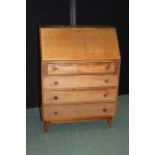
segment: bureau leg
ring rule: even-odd
[[[112,116],[111,118],[107,118],[107,121],[109,128],[112,128]]]
[[[44,122],[44,132],[47,133],[48,131],[49,122]]]

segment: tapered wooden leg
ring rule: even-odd
[[[107,121],[109,128],[112,128],[112,116],[111,118],[107,118]]]
[[[48,132],[48,128],[49,122],[44,122],[44,132],[47,133]]]

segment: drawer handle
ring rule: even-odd
[[[58,115],[58,112],[56,111],[53,113],[56,115]]]
[[[58,98],[58,96],[54,96],[54,100],[57,100]]]
[[[108,93],[106,93],[102,96],[107,97],[108,95]]]
[[[110,81],[107,79],[106,78],[105,83],[108,83]]]
[[[57,71],[58,69],[59,68],[55,67],[54,66],[53,71]]]
[[[110,65],[107,65],[106,68],[107,71],[110,67]]]
[[[58,85],[58,81],[54,81],[54,85]]]
[[[102,110],[103,112],[107,112],[107,109],[103,108]]]

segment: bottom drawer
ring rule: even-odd
[[[82,118],[86,119],[90,117],[91,118],[99,116],[111,116],[115,115],[116,109],[116,103],[99,103],[95,104],[85,104],[67,105],[47,105],[43,107],[43,117],[44,121],[60,121],[82,119]]]

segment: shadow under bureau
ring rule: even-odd
[[[42,105],[42,119],[44,123],[44,131],[47,132],[49,124],[69,122],[87,121],[100,120],[107,120],[109,127],[112,127],[112,119],[115,115],[117,110],[117,102],[119,81],[120,65],[120,55],[117,36],[115,28],[106,27],[40,27],[40,37],[41,57],[41,61]]]

